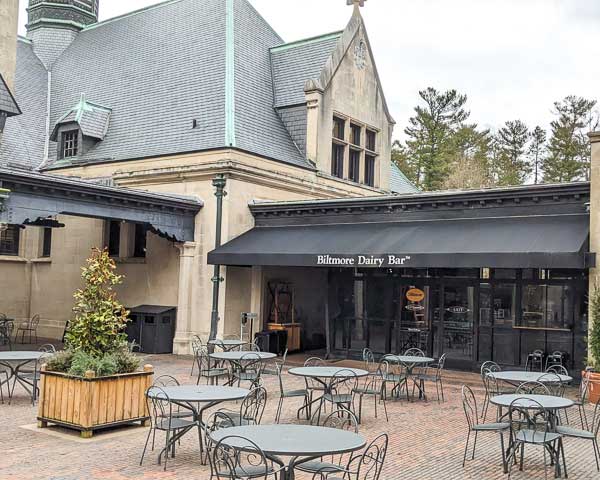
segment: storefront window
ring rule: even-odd
[[[558,329],[571,328],[572,326],[573,311],[571,286],[566,285],[523,285],[522,304],[523,312],[521,326],[525,327]]]
[[[515,319],[516,303],[516,284],[495,284],[493,291],[493,309],[494,325],[512,325]]]

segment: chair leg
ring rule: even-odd
[[[566,461],[564,449],[564,445],[561,437],[559,440],[559,444],[560,450],[562,457],[562,461],[565,474],[565,478],[568,478],[568,474]],[[558,452],[557,454],[557,463],[558,461]]]
[[[525,443],[521,443],[521,448],[520,461],[519,470],[521,471],[523,470],[524,454],[525,447]]]
[[[507,462],[506,454],[505,450],[503,434],[504,433],[500,432],[500,439],[502,456],[503,470],[505,474],[508,473]]]
[[[275,422],[275,423],[279,423],[280,419],[281,412],[282,408],[283,401],[283,397],[280,397],[276,413]]]
[[[463,461],[462,465],[464,469],[464,467],[466,462],[466,460],[469,444],[471,430],[468,431],[467,439],[465,445],[464,453],[463,457]]]
[[[165,440],[164,459],[164,466],[163,470],[166,471],[167,463],[169,455],[169,448],[170,430],[166,430]],[[159,461],[160,459],[160,454],[159,456]]]
[[[155,430],[151,427],[148,433],[145,443],[140,461],[140,466],[142,465],[145,454],[149,441],[151,433]]]
[[[473,447],[472,456],[472,460],[474,460],[475,456],[475,452],[477,440],[478,433],[479,432],[475,431],[474,443]]]

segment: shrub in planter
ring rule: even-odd
[[[129,313],[117,299],[114,287],[122,282],[123,277],[115,272],[116,266],[106,250],[93,249],[92,254],[82,272],[84,287],[75,292],[74,318],[69,324],[65,337],[65,351],[59,352],[49,359],[42,370],[38,419],[40,427],[51,422],[80,429],[83,436],[90,436],[93,430],[112,425],[134,421],[147,422],[148,416],[144,395],[145,391],[152,382],[152,366],[146,365],[143,372],[138,371],[140,360],[128,350],[125,329]]]
[[[596,284],[589,298],[589,307],[591,320],[588,331],[588,364],[594,368],[595,372],[589,372],[585,373],[590,377],[590,381],[589,402],[596,403],[600,398],[600,289]]]

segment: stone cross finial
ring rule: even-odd
[[[357,6],[364,7],[364,5],[366,0],[347,0],[347,5],[353,5]]]

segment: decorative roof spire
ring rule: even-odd
[[[347,0],[347,5],[354,5],[355,9],[357,9],[360,7],[364,7],[365,1],[367,0]]]

